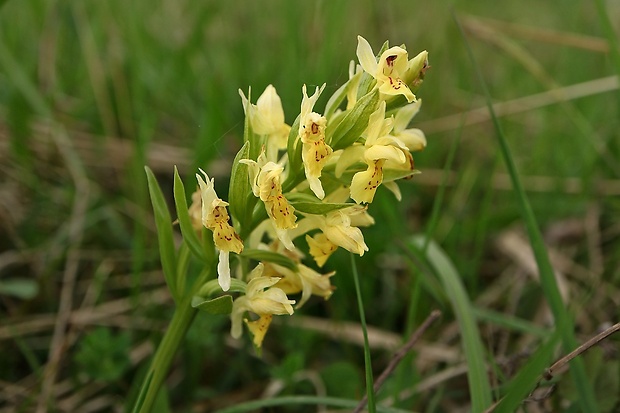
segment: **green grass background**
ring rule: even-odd
[[[431,66],[418,96],[425,102],[413,125],[427,131],[428,147],[413,157],[423,174],[401,184],[405,198],[400,204],[385,190],[369,208],[378,225],[364,231],[370,251],[358,260],[367,320],[386,337],[407,335],[436,307],[445,313],[425,336],[425,345],[449,349],[457,356],[425,363],[414,356],[406,359],[379,394],[379,401],[412,389],[426,378],[459,366],[464,355],[448,291],[434,272],[410,257],[404,246],[414,235],[430,231],[456,269],[476,310],[495,400],[503,394],[506,384],[551,333],[544,309],[545,294],[513,254],[498,249],[498,238],[523,228],[516,194],[498,181],[507,175],[490,120],[463,126],[466,111],[485,106],[485,98],[452,13],[461,21],[493,102],[500,103],[618,74],[610,59],[604,26],[593,2],[520,2],[310,1],[36,1],[5,0],[0,7],[0,349],[0,409],[33,410],[49,359],[55,317],[69,301],[61,293],[68,269],[77,264],[68,310],[99,314],[105,304],[125,308],[112,316],[91,320],[71,319],[58,367],[52,411],[120,411],[135,391],[131,383],[143,373],[148,356],[171,315],[172,301],[152,297],[163,284],[143,165],[152,167],[172,205],[173,167],[176,163],[189,189],[197,166],[214,174],[220,195],[226,192],[230,163],[243,138],[243,111],[237,90],[252,87],[253,100],[271,83],[279,91],[289,125],[299,112],[302,85],[328,84],[318,106],[348,78],[348,64],[355,56],[358,33],[368,39],[376,51],[386,39],[393,45],[405,43],[411,56],[426,48]],[[612,87],[604,92],[541,106],[528,106],[500,121],[536,217],[549,244],[569,260],[564,269],[579,343],[619,317],[618,227],[620,94]],[[198,316],[172,369],[160,408],[169,403],[172,411],[209,411],[260,397],[269,385],[281,385],[280,396],[317,394],[358,400],[364,392],[363,352],[359,342],[332,338],[302,326],[296,320],[308,315],[337,323],[359,321],[347,254],[339,252],[330,261],[337,290],[328,303],[316,300],[270,331],[261,358],[256,357],[247,337],[237,343],[228,337],[229,321],[224,317]],[[400,400],[396,406],[419,411],[453,412],[469,409],[470,397],[464,373]],[[584,355],[587,372],[603,411],[612,411],[618,400],[617,339]],[[561,376],[555,393],[528,408],[542,406],[553,411],[578,411],[571,382]],[[375,345],[372,354],[376,375],[384,368],[392,353]],[[291,404],[265,411],[316,411],[317,407]],[[604,13],[612,23],[620,22],[620,8],[611,2]],[[569,178],[579,187],[565,189]]]

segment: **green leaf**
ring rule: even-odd
[[[187,199],[184,185],[179,175],[178,170],[175,165],[174,172],[174,190],[173,188],[176,209],[181,231],[184,239],[191,252],[199,259],[204,262],[206,261],[205,253],[201,241],[192,225],[188,210]]]
[[[177,277],[177,282],[176,286],[180,296],[184,295],[186,285],[187,277],[191,254],[191,251],[187,244],[186,240],[183,240],[179,248],[177,256],[177,267],[176,271]]]
[[[150,168],[145,167],[148,183],[149,191],[155,218],[160,255],[164,277],[174,299],[178,301],[179,297],[176,288],[176,250],[174,245],[173,236],[172,223],[166,202],[160,187],[153,173]]]
[[[288,159],[290,170],[287,180],[296,178],[295,177],[302,168],[301,149],[298,150],[298,147],[301,148],[301,144],[298,138],[299,132],[300,119],[301,115],[298,115],[292,125],[287,142],[287,149]]]
[[[486,363],[484,355],[484,348],[476,322],[472,305],[467,294],[460,277],[454,265],[446,254],[435,242],[431,241],[428,245],[426,254],[429,262],[433,267],[437,276],[442,282],[444,289],[450,300],[460,329],[465,355],[468,366],[468,379],[473,412],[481,412],[491,405],[491,388],[486,370]],[[416,236],[411,239],[412,248],[423,249],[425,242],[425,236]]]
[[[328,123],[326,134],[326,139],[330,144],[333,150],[342,149],[351,145],[358,139],[368,126],[369,116],[376,110],[379,99],[379,94],[378,90],[373,90],[358,100],[353,108],[347,112],[342,121],[334,128],[330,128]]]
[[[351,207],[357,205],[353,203],[333,203],[311,202],[291,202],[291,205],[298,211],[304,213],[316,215],[324,215],[330,212],[341,209]]]
[[[206,312],[210,314],[230,314],[232,310],[233,301],[232,296],[228,295],[224,295],[213,299],[205,299],[199,296],[194,296],[191,303],[192,307]]]
[[[324,116],[329,120],[335,111],[340,105],[343,101],[347,94],[349,88],[352,82],[350,80],[338,88],[330,98],[326,104]]]
[[[243,257],[251,259],[258,261],[262,261],[269,262],[276,264],[289,269],[293,271],[298,271],[297,264],[291,259],[279,253],[268,251],[256,249],[252,249],[246,248],[240,255]]]
[[[250,159],[250,142],[245,142],[243,146],[235,156],[232,167],[228,198],[229,204],[229,209],[232,216],[239,224],[243,228],[250,224],[251,214],[256,201],[255,197],[248,198],[248,194],[252,194],[252,190],[248,175],[248,165],[240,162],[243,159]]]
[[[34,298],[38,293],[39,289],[38,284],[35,280],[24,278],[14,278],[12,279],[0,280],[0,295],[12,296],[24,300],[28,300]]]

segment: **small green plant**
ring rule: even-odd
[[[183,182],[175,170],[174,190],[177,218],[183,237],[181,247],[176,249],[172,240],[173,224],[162,193],[151,171],[146,169],[156,219],[162,264],[167,283],[177,306],[174,317],[155,355],[134,408],[135,412],[150,412],[172,357],[198,309],[211,314],[231,314],[231,337],[240,339],[245,326],[252,336],[254,345],[259,351],[274,316],[291,315],[303,306],[313,294],[328,300],[334,291],[329,279],[336,273],[320,273],[320,269],[339,247],[361,256],[368,250],[361,228],[375,223],[366,208],[374,200],[378,186],[386,186],[398,200],[401,196],[396,180],[417,174],[411,153],[427,146],[422,130],[407,127],[423,103],[414,94],[422,83],[428,66],[426,50],[409,59],[405,46],[390,47],[386,41],[376,57],[368,41],[359,36],[357,51],[359,65],[351,62],[348,81],[332,95],[321,114],[315,107],[326,86],[316,87],[312,95],[303,85],[300,113],[292,125],[287,125],[280,99],[274,87],[269,85],[254,105],[250,93],[240,93],[245,112],[244,143],[233,161],[227,201],[215,192],[215,182],[202,169],[196,175],[198,189],[192,194],[189,207]],[[374,411],[368,347],[366,356],[369,409]],[[204,269],[196,278],[187,274],[190,258],[201,262]],[[353,268],[363,326],[364,318],[356,272]],[[303,260],[305,250],[313,260],[314,265]]]
[[[109,328],[100,327],[87,334],[80,340],[75,358],[78,374],[84,374],[90,378],[106,382],[113,382],[123,376],[130,366],[129,351],[131,347],[131,339],[129,333],[125,332],[113,335]]]

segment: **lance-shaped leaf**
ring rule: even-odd
[[[284,183],[282,184],[283,192],[288,192],[303,180],[306,176],[301,172],[303,171],[302,154],[302,148],[303,146],[299,137],[299,132],[300,114],[295,120],[292,126],[287,143],[288,167],[288,175]]]
[[[205,299],[198,296],[194,296],[191,303],[192,307],[210,314],[230,314],[232,311],[233,301],[232,296],[228,295],[224,295],[219,297],[211,299]]]
[[[241,159],[250,159],[250,143],[246,141],[233,160],[229,190],[229,210],[234,220],[238,222],[242,229],[250,223],[252,212],[257,199],[253,196],[248,198],[248,194],[252,194],[252,189],[248,177],[248,165],[240,162]]]
[[[184,240],[192,254],[202,261],[206,261],[205,253],[201,241],[192,225],[190,216],[189,216],[185,190],[184,185],[175,166],[174,171],[174,197],[178,220]]]
[[[300,119],[301,115],[298,115],[293,124],[289,133],[287,144],[287,148],[288,160],[291,174],[295,174],[302,169],[301,146],[299,136],[299,129]]]
[[[377,88],[358,100],[353,108],[347,113],[339,124],[335,128],[331,128],[328,123],[326,133],[328,141],[334,150],[342,149],[351,145],[358,139],[367,127],[370,115],[376,110],[379,99],[379,92]]]
[[[147,167],[145,167],[151,201],[153,209],[157,232],[160,255],[164,277],[173,297],[178,301],[179,298],[176,286],[176,250],[174,245],[173,238],[172,222],[166,202],[160,187],[151,169]]]

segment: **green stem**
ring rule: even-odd
[[[152,360],[151,365],[142,386],[138,400],[133,411],[135,413],[148,413],[151,411],[162,384],[167,375],[172,360],[178,348],[193,320],[197,312],[191,305],[192,294],[188,294],[175,310],[173,317]]]
[[[361,323],[363,332],[364,344],[365,369],[366,375],[366,387],[369,413],[375,413],[376,409],[374,395],[374,390],[372,369],[370,352],[365,315],[358,273],[354,254],[351,254],[351,264],[355,286]]]

